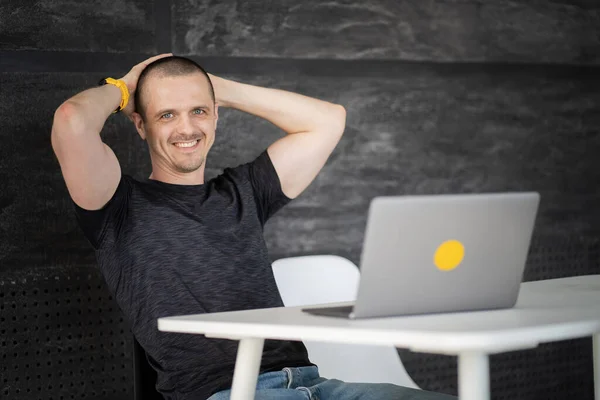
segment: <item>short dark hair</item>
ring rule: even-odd
[[[191,59],[179,56],[169,56],[158,59],[146,66],[144,70],[141,73],[137,83],[134,99],[135,111],[142,115],[144,118],[144,109],[140,94],[142,93],[145,82],[149,74],[155,72],[163,76],[179,76],[186,75],[198,72],[202,73],[206,78],[209,84],[210,94],[214,103],[215,100],[214,88],[207,72],[197,63]]]

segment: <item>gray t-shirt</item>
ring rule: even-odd
[[[252,162],[224,170],[222,174],[200,185],[176,185],[148,179],[140,182],[124,174],[114,196],[102,210],[88,211],[75,205],[78,222],[95,250],[99,267],[109,287],[130,325],[135,336],[146,352],[150,363],[158,373],[157,388],[166,399],[204,400],[217,391],[230,388],[238,342],[206,338],[200,335],[161,332],[157,330],[157,317],[273,307],[283,306],[274,280],[263,234],[264,224],[273,214],[290,201],[282,192],[280,182],[266,149]],[[260,372],[279,370],[283,368],[310,365],[304,345],[300,342],[266,340]]]

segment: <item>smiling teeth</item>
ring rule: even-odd
[[[188,142],[183,142],[175,143],[175,146],[180,147],[192,147],[197,144],[198,140],[194,140],[196,141]]]

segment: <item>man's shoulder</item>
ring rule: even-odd
[[[223,169],[216,175],[207,181],[206,182],[207,186],[214,185],[220,185],[228,183],[240,184],[245,183],[249,181],[249,171],[251,167],[251,162],[247,162],[245,163],[231,164],[228,166],[223,167]]]
[[[248,161],[238,162],[237,164],[233,164],[224,168],[222,173],[215,177],[215,179],[220,178],[229,178],[249,180],[254,175],[260,176],[263,170],[270,170],[273,166],[266,150],[264,150],[257,156]]]

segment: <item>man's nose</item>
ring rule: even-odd
[[[194,133],[195,129],[191,119],[190,116],[185,114],[180,117],[178,123],[177,127],[178,133],[180,133],[186,135],[191,135]]]

